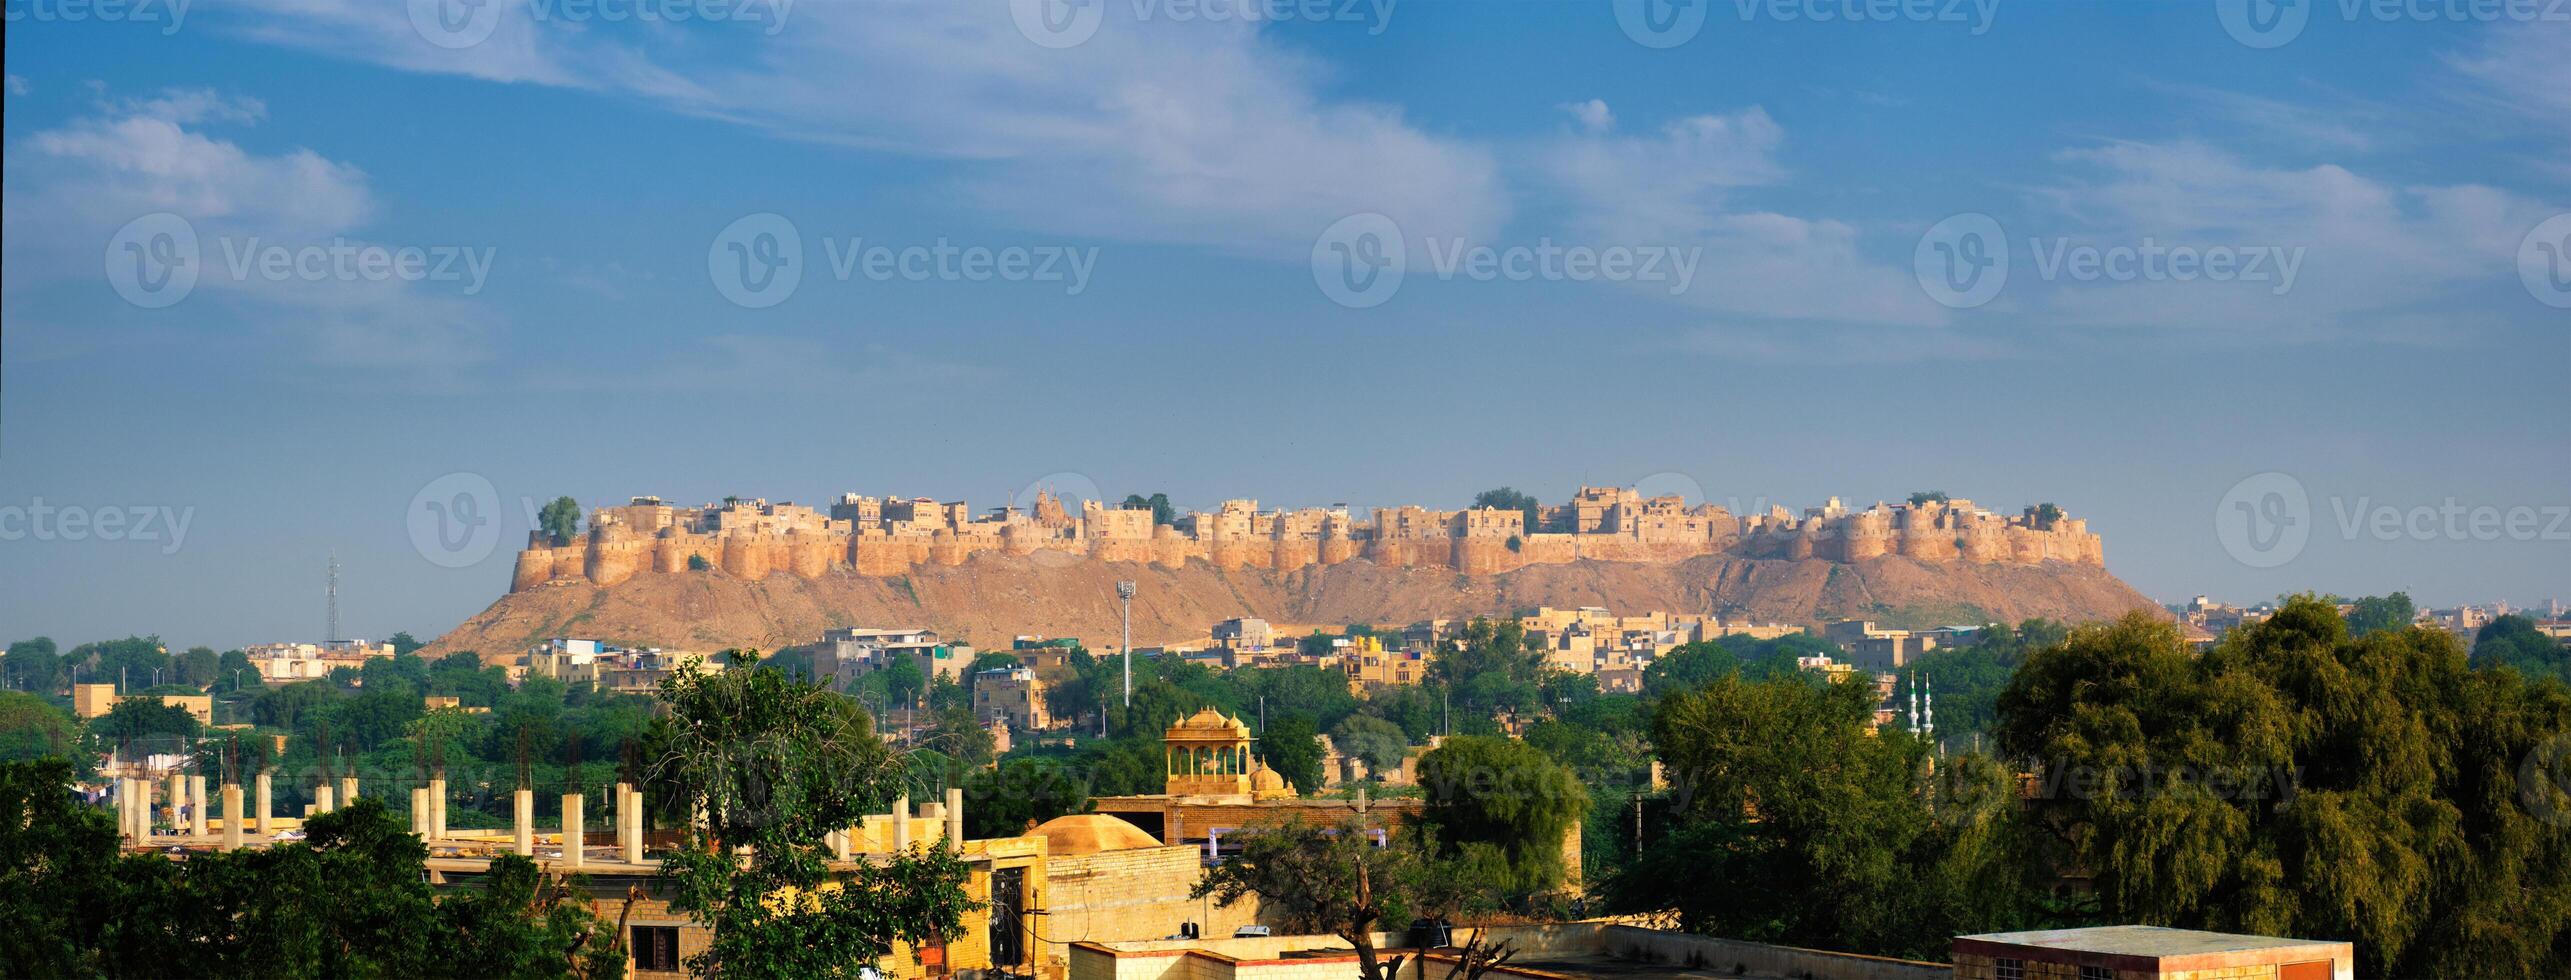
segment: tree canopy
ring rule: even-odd
[[[756,651],[726,651],[737,668],[708,674],[691,663],[663,682],[663,696],[674,724],[653,775],[684,792],[706,821],[662,865],[673,908],[697,916],[715,931],[708,948],[686,960],[690,971],[702,976],[849,976],[889,955],[897,941],[915,946],[954,932],[973,903],[963,893],[964,865],[941,849],[923,846],[857,872],[834,870],[826,836],[884,808],[900,790],[902,762],[874,736],[868,716],[855,701],[776,671],[756,670]]]
[[[557,545],[567,544],[578,535],[582,518],[582,509],[573,497],[563,496],[544,504],[538,515],[538,526],[553,539]]]
[[[2387,628],[2357,638],[2326,601],[2297,595],[2265,622],[2234,631],[2203,657],[2191,656],[2172,625],[2140,616],[2075,631],[2065,644],[2031,655],[1999,702],[2002,749],[2041,769],[2031,812],[2052,865],[2090,869],[2107,919],[2275,935],[2347,937],[2356,941],[2360,973],[2387,975],[2563,975],[2571,970],[2571,831],[2558,774],[2546,779],[2545,752],[2571,732],[2571,692],[2505,671],[2471,671],[2462,648],[2441,629]]]

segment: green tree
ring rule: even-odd
[[[2405,592],[2396,592],[2386,596],[2370,596],[2356,600],[2346,617],[2349,633],[2356,638],[2384,630],[2405,628],[2412,625],[2416,619],[2416,608]]]
[[[79,666],[81,681],[87,683],[115,683],[120,691],[140,690],[155,683],[153,675],[169,666],[169,657],[159,638],[155,636],[130,636],[124,639],[89,643],[73,648],[66,656],[67,664]]]
[[[915,659],[907,656],[896,656],[892,661],[880,669],[887,695],[897,704],[908,704],[928,689],[928,678]]]
[[[35,695],[19,692],[0,692],[0,761],[22,762],[43,758],[67,759],[85,773],[91,766],[94,753],[90,732],[81,726],[72,714]]]
[[[222,656],[216,651],[206,646],[194,646],[173,657],[171,681],[202,689],[212,685],[216,682]]]
[[[223,652],[219,657],[212,683],[212,690],[219,694],[238,694],[263,690],[262,676],[243,651],[235,649]]]
[[[1120,505],[1120,509],[1131,510],[1150,510],[1153,515],[1153,523],[1157,526],[1165,526],[1174,524],[1177,510],[1165,493],[1154,493],[1147,497],[1137,494],[1130,494]]]
[[[1589,810],[1589,796],[1573,773],[1523,741],[1501,738],[1462,736],[1450,739],[1420,759],[1419,778],[1427,798],[1422,820],[1451,856],[1474,868],[1476,879],[1495,882],[1513,899],[1555,890],[1565,881],[1564,839]]]
[[[1510,487],[1505,486],[1477,493],[1471,506],[1475,509],[1515,510],[1522,513],[1524,530],[1529,534],[1545,530],[1541,517],[1541,506],[1534,496],[1517,491]]]
[[[101,943],[107,923],[121,913],[111,871],[121,849],[113,819],[102,809],[80,804],[69,790],[75,776],[71,761],[60,757],[28,762],[0,761],[0,884],[0,928],[7,935],[5,972],[13,976],[98,976],[105,951]],[[165,968],[156,975],[176,975]]]
[[[1241,851],[1208,871],[1192,892],[1195,898],[1210,897],[1227,909],[1248,895],[1259,897],[1261,916],[1277,919],[1288,933],[1333,935],[1351,944],[1358,956],[1361,976],[1369,980],[1394,980],[1406,957],[1379,958],[1373,939],[1378,929],[1397,928],[1415,917],[1448,914],[1471,908],[1477,891],[1460,869],[1437,866],[1423,856],[1429,849],[1409,840],[1378,847],[1375,829],[1352,820],[1334,826],[1293,822],[1259,826],[1226,839],[1240,843]]]
[[[1334,747],[1342,754],[1363,760],[1370,773],[1379,774],[1396,770],[1407,753],[1409,743],[1407,735],[1399,725],[1381,718],[1360,714],[1352,714],[1342,720],[1330,732]]]
[[[2495,618],[2477,633],[2469,660],[2476,669],[2514,668],[2532,679],[2555,677],[2571,683],[2571,650],[2560,641],[2540,631],[2531,618],[2513,614]]]
[[[1653,737],[1677,790],[1666,802],[1670,818],[1639,856],[1614,872],[1606,885],[1612,906],[1627,911],[1677,909],[1683,929],[1740,939],[1909,957],[1939,956],[1954,935],[2030,925],[2031,891],[2026,887],[2005,769],[1977,756],[1949,757],[1932,773],[1928,746],[1904,734],[1873,731],[1871,684],[1822,682],[1799,674],[1752,680],[1728,674],[1702,687],[1662,698],[1653,716]]]
[[[964,868],[957,858],[932,848],[892,856],[885,864],[843,870],[831,866],[825,836],[887,806],[900,782],[901,763],[872,733],[866,714],[853,702],[819,686],[796,682],[780,672],[738,668],[710,674],[689,665],[664,682],[661,696],[672,716],[672,735],[654,771],[658,781],[678,788],[707,819],[703,830],[690,830],[688,845],[666,858],[662,873],[674,907],[713,929],[711,946],[687,960],[688,969],[701,976],[847,976],[878,963],[899,942],[915,945],[956,932],[972,902],[962,891]],[[737,665],[756,666],[756,651],[726,651]]]
[[[538,526],[550,536],[558,546],[567,544],[578,535],[583,513],[578,502],[572,497],[562,496],[544,505],[538,513]]]
[[[1908,498],[1908,503],[1913,507],[1920,507],[1929,503],[1947,503],[1951,499],[1945,491],[1932,491],[1913,492]]]
[[[426,645],[423,641],[418,640],[406,631],[394,633],[387,641],[397,656],[405,656],[413,653]]]
[[[2234,631],[2202,657],[2191,655],[2172,625],[2141,616],[2077,630],[2065,644],[2030,656],[2000,700],[1999,743],[2050,781],[2032,802],[2050,866],[2087,868],[2108,919],[2261,934],[2342,937],[2355,941],[2361,973],[2380,975],[2560,976],[2571,972],[2571,823],[2562,822],[2561,745],[2571,745],[2571,692],[2505,671],[2473,671],[2455,638],[2436,628],[2389,628],[2356,638],[2328,601],[2292,596],[2271,619]]]
[[[1257,748],[1261,758],[1299,792],[1306,795],[1318,793],[1324,786],[1321,748],[1318,741],[1319,733],[1309,717],[1300,713],[1281,713],[1271,720],[1259,737]]]
[[[444,935],[466,939],[442,950],[433,972],[457,977],[577,977],[598,980],[624,977],[628,953],[615,921],[604,919],[573,878],[542,871],[532,860],[511,853],[493,857],[478,889],[459,892],[438,902],[436,924]]]
[[[1440,650],[1427,676],[1452,692],[1456,724],[1487,729],[1492,713],[1500,711],[1526,711],[1540,704],[1539,684],[1544,673],[1543,654],[1516,620],[1473,619],[1455,641]]]
[[[4,660],[0,660],[0,677],[5,677],[6,686],[11,689],[39,693],[49,693],[62,687],[67,665],[58,653],[55,642],[48,637],[39,636],[34,638],[10,643]]]
[[[118,701],[108,712],[91,721],[92,730],[101,739],[118,746],[120,751],[140,742],[155,751],[171,751],[183,740],[195,736],[200,728],[196,719],[183,708],[154,699],[137,697]]]
[[[1091,801],[1076,773],[1056,759],[1010,758],[991,769],[975,770],[961,783],[968,803],[964,810],[968,839],[983,839],[1019,835],[1034,825],[1063,815],[1087,812]]]

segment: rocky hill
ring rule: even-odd
[[[1020,634],[1081,637],[1097,648],[1111,647],[1118,630],[1117,579],[1137,581],[1133,628],[1136,645],[1200,640],[1217,620],[1249,614],[1280,623],[1386,624],[1509,613],[1542,605],[1714,614],[1753,621],[1812,624],[1848,618],[1869,618],[1891,625],[1963,624],[2041,616],[2076,621],[2109,618],[2155,604],[2101,567],[2085,563],[1985,564],[1923,561],[1891,554],[1852,562],[1707,556],[1666,564],[1578,561],[1475,577],[1440,567],[1386,567],[1363,559],[1284,572],[1187,562],[1179,568],[1041,553],[1031,555],[977,554],[958,566],[926,565],[895,576],[864,575],[842,568],[808,578],[780,574],[752,581],[721,570],[643,571],[608,587],[575,578],[511,593],[430,645],[428,656],[468,649],[502,661],[549,636],[573,636],[679,649],[772,648],[809,642],[836,626],[929,627],[987,648]]]

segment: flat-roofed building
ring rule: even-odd
[[[2245,935],[2139,925],[2125,925],[1961,936],[1954,939],[1951,948],[1955,980],[2297,980],[2354,980],[2354,960],[2352,943]]]

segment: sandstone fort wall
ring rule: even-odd
[[[1447,568],[1480,577],[1537,565],[1586,561],[1670,563],[1706,555],[1855,562],[1895,555],[1926,562],[2103,564],[2102,544],[2083,522],[2048,506],[2002,516],[1957,499],[1846,510],[1836,499],[1798,515],[1773,507],[1763,514],[1735,516],[1715,505],[1686,506],[1678,497],[1643,498],[1628,488],[1583,488],[1571,502],[1538,512],[1541,527],[1530,531],[1524,511],[1489,509],[1438,511],[1410,506],[1379,508],[1360,521],[1343,508],[1262,511],[1248,499],[1156,526],[1150,511],[1113,509],[1085,500],[1077,517],[1043,492],[1027,514],[1004,506],[979,519],[962,502],[844,495],[826,514],[794,504],[735,499],[694,508],[672,507],[650,497],[593,512],[587,533],[564,543],[538,531],[518,556],[512,592],[580,579],[609,587],[645,571],[676,573],[699,565],[753,581],[778,573],[808,580],[837,572],[888,578],[925,565],[957,566],[985,553],[1022,557],[1048,552],[1099,561],[1288,572],[1363,559],[1383,566]]]

